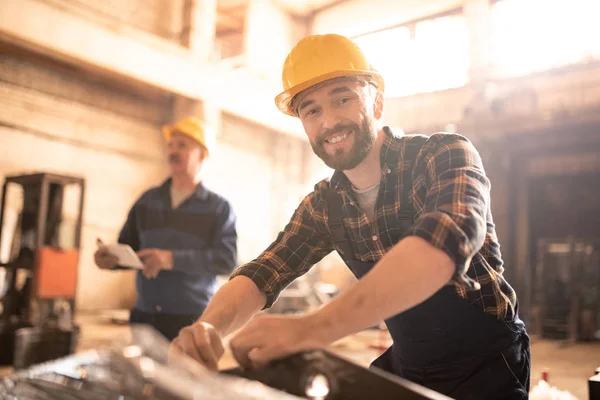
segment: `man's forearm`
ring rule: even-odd
[[[373,269],[348,290],[337,297],[321,309],[308,317],[310,325],[326,344],[350,334],[360,331],[376,324],[392,316],[407,310],[426,300],[444,286],[452,277],[455,267],[453,262],[447,254],[418,237],[408,237],[399,243],[375,265]]]
[[[226,283],[216,292],[200,319],[202,321],[213,325],[218,332],[224,337],[243,326],[256,314],[263,308],[266,302],[266,297],[257,287],[252,280],[244,276],[239,276],[232,279]]]

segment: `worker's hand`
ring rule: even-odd
[[[269,361],[281,358],[303,350],[323,348],[329,344],[319,338],[319,334],[313,329],[308,317],[265,315],[259,315],[252,320],[231,339],[230,346],[234,356],[242,368],[263,368]]]
[[[146,278],[151,279],[156,278],[161,270],[170,270],[173,266],[173,256],[172,251],[153,248],[149,248],[138,251],[137,254],[141,259],[144,265],[144,268],[142,272]]]
[[[112,254],[104,247],[100,247],[94,254],[94,260],[97,266],[102,269],[111,269],[118,265],[118,257]]]
[[[178,353],[184,353],[213,371],[216,371],[218,367],[218,362],[224,353],[221,336],[218,332],[212,325],[205,322],[198,321],[192,325],[182,329],[177,337],[173,341],[169,352],[171,360],[176,360]]]

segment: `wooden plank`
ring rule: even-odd
[[[0,81],[14,85],[24,89],[29,89],[52,96],[52,98],[65,99],[83,105],[91,106],[100,110],[104,110],[155,125],[161,125],[168,119],[170,108],[170,96],[156,92],[146,90],[142,93],[131,89],[115,82],[108,82],[71,66],[25,52],[19,53],[15,48],[9,48],[6,54],[0,55]]]
[[[157,126],[71,101],[54,97],[29,89],[25,89],[9,84],[0,82],[0,120],[1,124],[28,131],[32,134],[43,135],[59,140],[77,143],[81,146],[91,146],[109,152],[120,152],[133,156],[158,162],[164,150],[164,141]]]
[[[110,24],[117,27],[127,25],[146,31],[179,44],[179,37],[182,27],[182,16],[176,12],[181,10],[183,0],[130,0],[126,1],[118,0],[107,0],[100,2],[93,0],[52,0],[63,8],[74,14],[97,23]]]

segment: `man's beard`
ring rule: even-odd
[[[311,145],[315,154],[330,168],[340,171],[349,170],[353,169],[362,162],[373,147],[376,138],[374,128],[365,120],[362,125],[362,129],[356,124],[352,123],[346,124],[338,124],[332,129],[326,132],[314,142],[311,141]],[[351,131],[354,137],[354,142],[349,152],[345,154],[343,149],[336,149],[334,154],[327,153],[324,147],[325,139],[344,131],[349,132]]]
[[[182,160],[181,159],[180,155],[176,153],[173,153],[168,156],[168,162],[171,163],[178,163]]]

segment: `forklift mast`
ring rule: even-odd
[[[82,178],[46,173],[8,176],[3,186],[0,210],[0,269],[3,269],[4,281],[0,281],[0,365],[13,364],[17,367],[24,367],[39,358],[38,362],[68,354],[74,347],[76,327],[73,322],[76,298],[85,183]],[[66,337],[66,351],[64,344],[48,343],[48,338]],[[43,351],[34,352],[32,346],[42,347]]]

